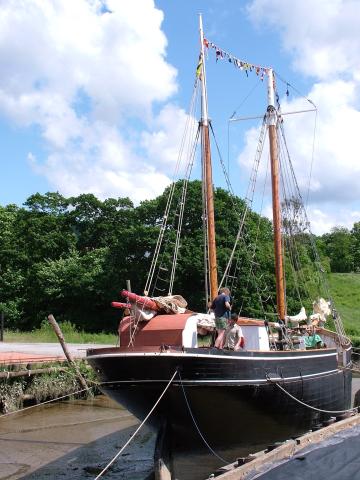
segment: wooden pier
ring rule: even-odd
[[[277,466],[294,458],[300,458],[301,454],[306,448],[310,446],[315,449],[321,446],[323,442],[338,434],[345,433],[354,427],[360,427],[360,414],[356,414],[315,431],[306,434],[298,438],[285,441],[274,449],[268,449],[247,457],[239,459],[235,462],[219,469],[219,470],[212,475],[220,480],[248,480],[255,477],[266,480],[266,473]],[[360,429],[358,434],[360,436]]]

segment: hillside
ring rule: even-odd
[[[360,344],[360,274],[342,273],[331,273],[328,278],[331,293],[337,309],[339,311],[345,327],[346,332],[351,336],[355,344]]]

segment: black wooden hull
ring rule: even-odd
[[[281,385],[287,392],[302,402],[318,409],[331,411],[342,410],[350,407],[351,397],[351,373],[349,369],[338,369],[336,351],[330,349],[307,351],[275,352],[220,352],[214,349],[188,349],[184,352],[158,353],[126,352],[114,349],[94,350],[88,352],[88,361],[98,373],[105,393],[123,405],[141,420],[145,417],[161,394],[175,371],[179,372],[150,419],[155,427],[166,417],[177,436],[188,440],[199,437],[195,424],[209,443],[213,445],[248,444],[260,444],[288,438],[306,431],[332,415],[311,409],[294,400],[276,385]]]

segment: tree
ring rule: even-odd
[[[153,257],[171,186],[154,200],[145,201],[135,208],[128,198],[100,200],[90,193],[65,199],[59,193],[33,194],[21,208],[11,205],[0,208],[0,262],[2,277],[0,288],[0,308],[4,309],[14,328],[30,329],[38,325],[51,312],[87,330],[115,329],[119,312],[110,308],[110,300],[118,300],[121,289],[125,287],[127,278],[131,281],[133,291],[142,294]],[[234,308],[244,315],[257,316],[273,312],[276,304],[272,226],[269,220],[249,210],[241,241],[237,247],[230,274],[226,280],[234,298]],[[204,276],[202,188],[199,180],[188,183],[173,292],[184,295],[192,309],[203,311],[206,305]],[[219,279],[223,276],[239,226],[239,220],[245,208],[245,202],[220,188],[214,190],[218,271]],[[170,276],[174,263],[174,251],[184,182],[180,181],[175,184],[174,195],[164,232],[164,241],[159,253],[159,268],[155,270],[150,294],[163,295],[168,293]],[[289,311],[295,311],[298,305],[296,286],[290,275],[287,285]],[[323,240],[324,249],[330,251],[336,243],[333,236]],[[306,267],[309,262],[307,249],[303,247],[300,253]],[[358,231],[354,228],[354,239]],[[286,265],[287,273],[292,271]]]
[[[341,273],[350,272],[354,270],[353,240],[353,237],[347,228],[341,227],[334,227],[329,234],[325,234],[323,237],[325,244],[325,249],[326,253],[330,259],[330,263],[331,271]]]
[[[116,242],[122,234],[133,222],[133,205],[129,198],[109,199],[103,201],[99,200],[92,194],[83,194],[77,197],[73,197],[69,199],[69,203],[70,209],[68,215],[69,220],[77,239],[77,248],[81,251],[86,251],[97,248],[100,248]]]
[[[351,234],[353,238],[353,251],[352,251],[354,263],[354,271],[356,272],[360,272],[360,222],[356,222],[353,226],[353,229],[351,230]]]

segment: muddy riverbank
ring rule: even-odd
[[[100,471],[128,439],[138,422],[131,414],[105,397],[101,396],[94,399],[78,400],[39,407],[23,413],[19,412],[13,415],[0,419],[0,480],[12,480],[21,479],[34,480],[70,478],[75,480],[95,478]],[[106,476],[107,479],[144,479],[152,472],[153,463],[154,435],[145,427],[135,441],[128,448]]]

